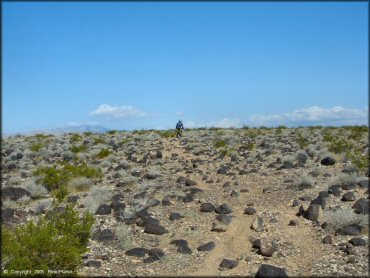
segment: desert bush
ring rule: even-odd
[[[343,207],[333,210],[324,210],[324,219],[323,219],[326,224],[325,229],[329,232],[334,232],[339,229],[347,225],[356,224],[358,224],[362,226],[367,226],[369,223],[368,216],[366,215],[359,215],[354,212],[352,208]]]
[[[127,249],[129,249],[133,247],[133,236],[130,227],[122,223],[116,229],[116,234],[118,241],[118,246],[126,250]]]
[[[309,143],[309,140],[304,136],[300,133],[298,133],[297,136],[297,141],[299,145],[300,148],[302,149],[307,147]]]
[[[43,146],[43,144],[41,143],[34,143],[30,146],[30,150],[33,152],[38,152]]]
[[[298,189],[302,189],[311,188],[313,187],[315,182],[313,178],[311,176],[303,175],[305,176],[301,176],[297,183],[297,185]]]
[[[362,154],[360,150],[359,149],[355,149],[351,151],[347,151],[346,155],[354,166],[355,164],[357,168],[362,172],[367,170],[368,168],[369,170],[369,162],[370,160],[369,153]]]
[[[331,179],[330,184],[331,185],[336,185],[340,186],[347,185],[355,185],[357,182],[357,174],[355,173],[351,174],[341,173]]]
[[[112,197],[112,192],[106,187],[97,186],[93,186],[90,193],[82,202],[85,206],[91,213],[95,213],[97,209],[100,205],[105,203],[111,199]]]
[[[348,139],[338,138],[336,139],[332,139],[329,145],[328,146],[329,151],[336,153],[342,153],[351,151],[354,147],[354,144],[350,141]]]
[[[70,161],[74,159],[75,155],[75,154],[70,151],[64,151],[63,153],[62,151],[61,157],[63,161]]]
[[[106,168],[110,167],[112,163],[108,160],[106,159],[107,160],[103,160],[100,164],[101,167]]]
[[[74,153],[85,152],[87,151],[87,146],[85,145],[81,145],[77,146],[73,146],[69,149]]]
[[[32,198],[41,198],[46,196],[48,192],[48,191],[44,186],[36,184],[35,180],[31,179],[32,180],[29,180],[20,186],[29,192]]]
[[[34,212],[38,215],[44,213],[49,210],[52,206],[53,202],[53,199],[51,198],[47,198],[49,199],[44,199],[37,202],[33,208]]]
[[[83,132],[83,135],[86,137],[88,137],[94,133],[87,131],[89,132]]]
[[[110,130],[105,133],[112,135],[113,134],[115,134],[119,131],[115,130]]]
[[[126,138],[122,140],[121,140],[119,144],[120,146],[125,145],[133,141],[133,138]]]
[[[101,144],[105,144],[106,142],[104,139],[100,138],[94,138],[93,145]]]
[[[80,134],[76,133],[74,134],[72,134],[69,138],[69,142],[72,144],[76,143],[82,140],[82,136]]]
[[[94,178],[102,178],[102,173],[101,169],[97,168],[90,167],[85,163],[78,165],[74,165],[63,162],[57,164],[50,167],[49,166],[37,168],[33,173],[33,175],[39,178],[39,182],[46,187],[50,191],[54,191],[52,192],[56,199],[60,200],[60,201],[64,199],[68,193],[67,188],[67,184],[71,179],[79,177]]]
[[[90,230],[94,220],[91,214],[85,213],[80,220],[78,212],[71,206],[67,206],[64,212],[53,216],[49,220],[42,216],[37,223],[31,221],[23,225],[17,226],[14,231],[3,226],[2,233],[2,259],[7,262],[5,268],[15,270],[44,270],[46,274],[48,269],[71,270],[76,270],[78,266],[82,263],[82,256],[87,250],[87,244],[91,234]]]
[[[71,179],[68,183],[68,187],[69,191],[75,191],[79,192],[88,190],[93,185],[93,181],[89,178],[83,177],[78,177]]]
[[[172,138],[176,137],[176,133],[172,130],[165,130],[163,131],[157,131],[157,134],[159,134],[161,138]]]
[[[110,150],[108,149],[103,149],[105,148],[101,149],[97,155],[96,156],[97,159],[102,159],[106,157],[111,154]]]
[[[216,140],[214,144],[214,147],[217,148],[221,148],[226,147],[227,143],[223,140],[219,140],[221,139],[217,140]]]

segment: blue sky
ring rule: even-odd
[[[189,3],[143,2],[139,3],[119,2],[104,3],[100,2],[51,2],[47,3],[5,2],[3,6],[3,123],[3,132],[22,132],[90,123],[116,129],[173,128],[178,119],[182,119],[185,127],[210,126],[273,125],[284,124],[290,126],[312,124],[367,124],[368,112],[368,2],[302,2],[261,2],[195,2]]]

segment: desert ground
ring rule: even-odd
[[[367,127],[315,127],[287,128],[283,126],[276,128],[248,128],[232,129],[210,128],[184,130],[182,138],[174,138],[174,131],[140,131],[51,135],[39,134],[31,136],[16,135],[2,139],[2,270],[33,269],[71,269],[81,276],[234,276],[269,277],[274,274],[280,276],[367,276],[369,272],[368,217],[369,213],[368,176],[369,131]],[[90,226],[86,226],[89,231],[80,243],[75,262],[66,262],[57,258],[52,247],[44,249],[32,231],[23,228],[23,234],[14,232],[30,223],[45,223],[56,216],[63,220],[67,205],[77,211],[80,219],[87,215],[94,216]],[[64,252],[75,243],[58,230],[58,236],[51,236],[50,244],[68,244]],[[22,245],[29,248],[24,252]]]

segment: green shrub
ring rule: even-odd
[[[158,134],[163,138],[172,138],[176,137],[176,136],[175,132],[174,132],[170,130],[165,130],[167,131],[157,131]]]
[[[337,154],[340,153],[351,151],[354,147],[354,144],[350,141],[347,139],[337,138],[339,139],[332,139],[328,147],[329,151],[330,151]]]
[[[90,213],[86,212],[80,220],[78,211],[68,204],[64,212],[58,213],[48,219],[41,217],[37,223],[31,222],[18,226],[14,230],[4,227],[2,229],[2,260],[7,262],[3,269],[22,270],[26,269],[31,270],[43,270],[46,275],[48,270],[63,270],[74,271],[82,264],[82,256],[87,250],[87,244],[91,234],[91,228],[94,222],[94,218]]]
[[[39,140],[47,139],[55,136],[51,134],[35,134],[34,137]]]
[[[298,133],[297,136],[297,140],[300,148],[302,149],[307,147],[308,146],[308,142],[309,142],[307,138],[306,138],[300,133]]]
[[[74,133],[76,134],[72,134],[70,137],[70,143],[72,144],[80,141],[81,139],[82,141],[82,136],[80,134]]]
[[[69,149],[74,153],[85,152],[87,151],[87,146],[85,145],[81,145],[77,146],[73,146]]]
[[[110,154],[112,153],[107,149],[101,149],[100,151],[96,156],[96,158],[101,159],[105,158],[106,157]]]
[[[370,159],[369,154],[362,154],[360,150],[359,149],[355,149],[351,151],[347,151],[346,155],[350,160],[352,164],[356,165],[357,168],[361,171],[367,171],[365,170],[369,169],[369,161]]]
[[[92,168],[93,167],[88,167],[86,163],[81,164],[76,166],[65,162],[61,162],[60,165],[54,165],[50,167],[46,166],[47,167],[40,167],[36,169],[33,173],[34,176],[42,178],[39,181],[48,188],[46,189],[53,190],[58,189],[62,186],[64,186],[73,178],[79,177],[94,178],[98,178],[102,177],[102,173],[100,169]]]
[[[214,144],[215,149],[216,148],[219,148],[226,147],[227,144],[226,143],[224,140],[216,140]]]
[[[103,144],[107,142],[103,139],[101,138],[94,138],[94,140],[93,144],[95,145],[99,144]]]
[[[109,134],[116,134],[117,132],[117,130],[110,130],[105,133]]]
[[[82,134],[86,137],[87,137],[93,134],[92,132],[88,131],[89,132],[85,132]]]
[[[41,143],[35,143],[30,146],[30,150],[34,152],[38,152],[43,146],[43,144]]]
[[[121,146],[126,144],[134,140],[132,139],[134,138],[127,138],[123,139],[120,143]]]

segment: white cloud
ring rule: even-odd
[[[211,127],[228,128],[235,127],[237,128],[242,127],[242,121],[239,119],[231,119],[225,118],[218,121],[213,121],[206,123],[197,123],[193,121],[187,121],[184,126],[186,128],[190,128],[207,127],[207,128]]]
[[[116,119],[120,118],[135,117],[144,117],[148,115],[144,112],[129,105],[127,106],[113,106],[106,104],[102,104],[95,110],[89,113],[89,115],[104,116],[108,118],[109,119],[116,118]]]
[[[260,126],[264,125],[268,126],[283,125],[291,126],[302,125],[356,125],[367,124],[368,120],[368,108],[362,109],[345,108],[340,106],[335,106],[331,108],[324,108],[316,106],[295,110],[290,113],[275,115],[254,115],[249,118],[246,124],[251,125]]]
[[[69,122],[68,121],[67,126],[73,127],[77,127],[86,125],[95,126],[99,125],[99,123],[95,122],[85,122],[79,123],[73,122]]]
[[[176,115],[180,117],[184,116],[184,113],[182,111],[178,111],[177,113],[176,111]]]

